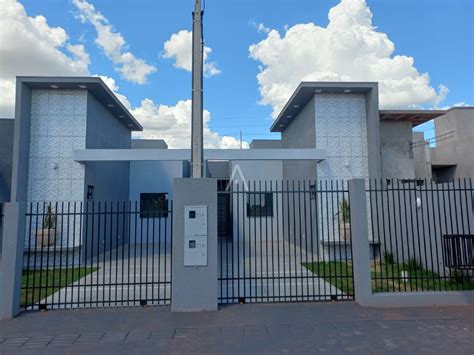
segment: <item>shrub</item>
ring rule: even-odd
[[[407,266],[409,270],[421,270],[423,269],[423,265],[414,257],[408,259]]]
[[[385,249],[383,256],[384,262],[387,264],[394,264],[395,262],[394,258],[392,253],[386,250]]]

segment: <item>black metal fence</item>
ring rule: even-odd
[[[370,180],[367,191],[369,200],[370,238],[380,241],[382,252],[371,262],[372,288],[374,292],[452,291],[459,290],[474,290],[474,279],[473,275],[474,263],[474,193],[472,180],[465,179],[444,183],[422,180]]]
[[[327,181],[317,183],[313,181],[253,181],[230,184],[224,191],[218,191],[218,200],[229,204],[228,209],[231,213],[219,215],[218,225],[232,225],[231,232],[228,236],[221,235],[218,248],[219,268],[219,292],[218,299],[220,303],[255,302],[273,302],[351,300],[354,294],[351,255],[352,249],[348,211],[349,199],[346,182],[340,181]],[[232,224],[222,218],[232,218]]]
[[[22,307],[26,309],[93,307],[132,305],[156,305],[169,304],[171,299],[172,206],[170,202],[168,211],[152,210],[148,206],[146,215],[140,213],[140,206],[137,201],[117,202],[54,202],[30,203],[27,208],[24,262],[20,302]]]

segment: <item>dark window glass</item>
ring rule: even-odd
[[[157,218],[168,217],[168,193],[140,193],[140,218]]]
[[[247,193],[247,217],[269,217],[273,216],[273,195],[271,192],[259,193],[261,192],[255,193]]]

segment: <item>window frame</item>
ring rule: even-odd
[[[167,192],[156,192],[151,193],[140,193],[140,219],[155,218],[167,218],[169,210],[169,201]],[[160,200],[161,196],[164,196],[163,206],[160,206]],[[155,202],[155,206],[152,205],[150,208],[144,204],[149,203]],[[152,198],[144,199],[144,197],[149,197],[153,195],[157,195],[154,199]]]

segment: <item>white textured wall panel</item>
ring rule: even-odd
[[[323,181],[322,190],[335,188],[335,180],[344,181],[355,178],[369,178],[368,156],[366,98],[364,94],[315,94],[315,103],[316,147],[327,151],[327,160],[317,163],[318,180],[328,180],[328,185]],[[319,234],[324,241],[331,241],[338,240],[339,220],[339,212],[342,200],[341,195],[333,194],[332,199],[322,201],[319,217]]]
[[[82,200],[84,192],[84,167],[72,160],[72,149],[85,149],[87,98],[87,90],[47,90],[33,89],[32,94],[32,106],[28,191],[28,201],[34,202],[39,201],[59,201]]]
[[[57,208],[57,212],[67,212],[67,201],[82,201],[84,194],[84,186],[85,170],[83,164],[74,162],[72,158],[73,149],[85,149],[87,102],[87,90],[54,90],[32,89],[31,122],[28,185],[28,202],[41,202],[38,206],[38,212],[42,213],[44,201],[52,202],[53,211]],[[79,219],[75,223],[57,215],[57,236],[56,245],[75,246],[80,245],[80,237],[73,238],[72,228],[79,230]],[[38,228],[42,228],[43,220],[32,218],[31,223],[31,239],[27,238],[30,233],[27,229],[27,237],[25,243],[27,248],[34,246],[34,231]],[[33,212],[36,213],[37,204],[33,204]],[[64,205],[60,202],[56,205],[57,201],[66,201]]]
[[[327,160],[318,163],[318,175],[319,179],[336,179],[369,178],[368,165],[367,126],[366,104],[365,95],[361,94],[315,94],[316,148],[325,149],[327,153]]]

